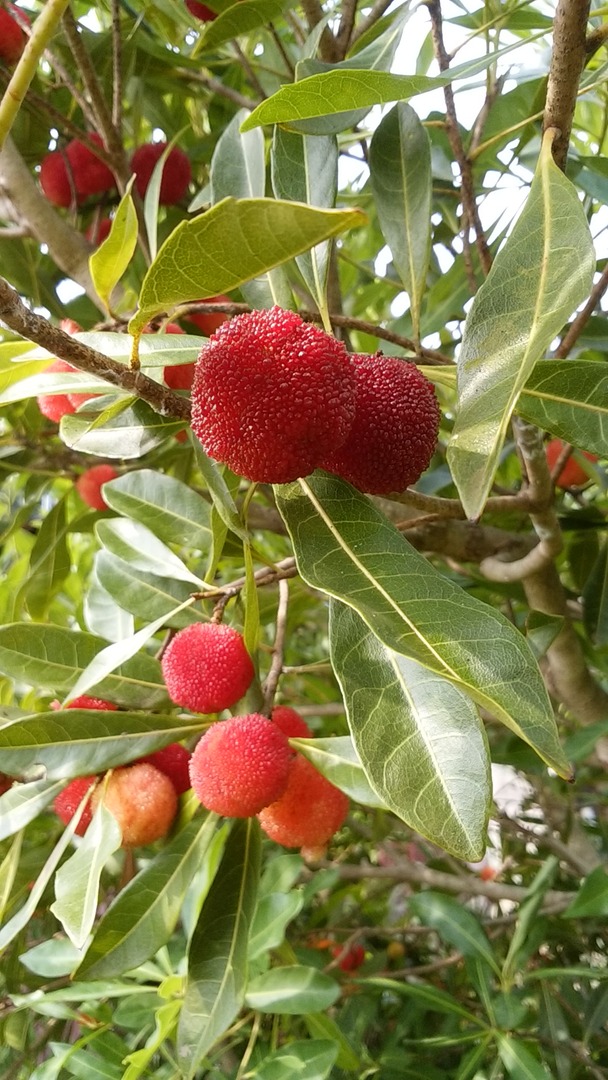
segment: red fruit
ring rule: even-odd
[[[579,487],[589,482],[590,476],[579,463],[573,455],[567,461],[556,480],[557,486],[564,488]],[[553,438],[546,447],[546,455],[550,470],[552,470],[566,444],[558,438]],[[589,461],[594,463],[598,460],[597,456],[584,451],[576,452]]]
[[[27,36],[19,24],[18,19],[13,16],[17,12],[18,18],[29,24],[29,20],[26,14],[11,3],[3,3],[0,7],[0,60],[11,66],[17,63],[27,43]]]
[[[69,208],[74,194],[78,206],[90,196],[102,194],[115,188],[115,180],[110,168],[79,140],[72,140],[62,151],[58,150],[46,155],[41,164],[40,175],[41,186],[47,198],[55,205]],[[99,135],[93,133],[88,137],[100,147],[104,145]]]
[[[479,872],[479,876],[482,881],[491,881],[495,879],[498,873],[497,869],[489,865],[485,865],[480,868]]]
[[[198,743],[193,754],[190,766],[190,774],[193,789],[200,801],[207,809],[227,817],[251,817],[280,797],[286,789],[293,755],[286,737],[272,721],[257,713],[244,716],[238,716],[212,725]]]
[[[89,776],[75,779],[70,782],[55,799],[53,805],[55,813],[66,826],[71,820],[85,795],[97,780],[97,776]],[[92,802],[90,799],[86,806],[75,831],[76,835],[83,836],[92,818]]]
[[[37,397],[38,406],[42,414],[49,419],[54,421],[59,422],[63,416],[75,412],[75,408],[69,399],[68,395],[62,394],[44,394]],[[73,372],[75,369],[67,362],[59,359],[52,362],[45,370],[47,372]]]
[[[13,778],[8,776],[4,773],[0,773],[0,796],[7,792],[12,786]]]
[[[172,826],[178,807],[177,793],[171,780],[154,766],[148,763],[138,763],[133,765],[114,769],[106,783],[97,787],[93,800],[95,809],[101,799],[117,820],[121,829],[123,847],[133,847],[148,844],[166,835]]]
[[[379,354],[372,356],[358,354],[350,357],[356,371],[356,414],[348,437],[340,448],[323,458],[322,467],[340,476],[364,492],[378,495],[401,491],[417,481],[429,464],[436,445],[440,413],[433,386],[413,364]]]
[[[89,469],[78,478],[75,485],[79,495],[87,505],[96,510],[103,510],[107,508],[101,489],[106,482],[116,478],[118,474],[114,468],[107,464],[100,464]]]
[[[332,955],[336,958],[340,957],[338,967],[345,972],[350,972],[360,967],[363,963],[365,959],[365,949],[361,944],[355,943],[350,946],[345,950],[343,946],[337,945],[333,946],[332,950]]]
[[[163,675],[169,695],[175,703],[194,712],[207,714],[221,711],[234,705],[247,691],[254,676],[254,667],[241,635],[234,628],[224,625],[195,623],[178,632],[167,647],[161,661]]]
[[[214,20],[218,15],[198,0],[185,0],[185,5],[192,15],[204,22],[209,22]]]
[[[102,219],[93,221],[91,225],[86,229],[85,235],[86,239],[93,245],[98,246],[106,239],[110,232],[113,222],[111,218],[107,217]]]
[[[159,201],[161,205],[170,205],[178,203],[186,193],[191,180],[191,169],[190,162],[186,154],[178,147],[174,145],[165,160],[160,188]],[[145,196],[151,177],[157,162],[167,147],[167,142],[145,144],[137,148],[133,155],[131,163],[132,170],[136,175],[135,186],[141,198]]]
[[[200,313],[193,312],[188,315],[188,320],[192,323],[207,337],[211,336],[224,322],[230,321],[231,316],[225,313],[217,312]],[[231,303],[230,297],[223,295],[208,297],[199,302],[214,303]]]
[[[308,738],[313,736],[308,726],[299,714],[289,706],[280,705],[274,707],[272,711],[272,720],[288,738]]]
[[[320,329],[304,322],[296,313],[275,307],[238,316],[219,328],[199,354],[192,393],[192,429],[208,454],[254,482],[285,483],[309,473],[344,442],[353,423],[355,404],[355,375],[344,345]]]
[[[172,389],[177,390],[181,389],[186,390],[191,389],[194,379],[195,367],[193,363],[183,364],[165,367],[163,372],[166,385]]]
[[[258,816],[262,828],[271,839],[286,847],[301,847],[314,848],[325,844],[343,823],[348,811],[348,798],[315,769],[304,757],[298,754],[291,768],[287,788],[281,799],[261,811]]]
[[[164,333],[175,334],[185,334],[184,330],[177,324],[173,323],[167,323],[164,328]]]
[[[147,763],[151,764],[170,779],[176,791],[177,795],[181,795],[191,787],[189,771],[189,766],[192,755],[185,747],[178,743],[174,743],[140,759],[138,763]]]
[[[65,334],[74,335],[82,331],[82,327],[77,322],[70,318],[65,318],[60,321],[60,328]]]
[[[82,695],[69,702],[65,707],[69,709],[85,709],[103,711],[116,711],[118,706],[105,700],[87,696],[88,695]],[[53,708],[54,703],[51,704]]]

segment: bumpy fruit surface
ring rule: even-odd
[[[275,307],[238,316],[219,328],[198,356],[192,395],[192,429],[208,454],[250,480],[283,484],[309,473],[344,442],[351,428],[355,409],[355,375],[343,343],[302,320],[296,313]]]
[[[228,817],[250,817],[278,799],[286,789],[293,756],[287,738],[275,723],[258,713],[244,716],[238,716],[212,725],[196,746],[190,766],[190,775],[193,789],[200,801],[207,809]]]
[[[140,759],[139,763],[150,763],[171,780],[178,796],[191,788],[189,766],[192,755],[185,747],[178,743],[174,743]]]
[[[232,627],[212,624],[193,624],[178,632],[169,644],[162,657],[162,671],[169,695],[175,703],[192,711],[208,714],[221,711],[234,705],[245,693],[251,684],[254,674],[253,664],[245,646],[242,636]]]
[[[193,312],[188,315],[188,320],[196,326],[205,337],[210,337],[222,324],[230,320],[231,316],[220,312]],[[214,303],[231,303],[231,298],[223,294],[222,295],[207,297],[203,302],[211,304]]]
[[[590,476],[572,455],[567,461],[556,480],[557,486],[564,488],[579,487],[589,482]],[[547,443],[546,454],[550,470],[554,467],[565,445],[562,440],[556,438]],[[590,462],[596,462],[598,457],[585,451],[577,451]]]
[[[76,482],[75,486],[80,496],[87,505],[96,510],[103,510],[108,508],[101,490],[103,484],[119,476],[114,468],[107,464],[101,464],[92,467],[80,476]]]
[[[64,415],[75,413],[75,407],[71,402],[68,395],[64,394],[44,394],[37,397],[38,406],[42,414],[49,419],[58,423]],[[56,372],[72,372],[76,369],[66,361],[56,359],[44,370],[49,373]]]
[[[99,785],[93,797],[95,809],[101,799],[117,820],[121,829],[123,847],[133,847],[148,844],[165,836],[169,831],[176,816],[178,805],[178,797],[172,781],[153,765],[145,762],[115,769],[104,784]]]
[[[204,22],[209,22],[214,20],[218,15],[198,0],[185,0],[185,5],[191,14],[195,17]]]
[[[0,60],[12,66],[19,60],[27,41],[27,36],[22,29],[14,15],[17,11],[20,18],[29,23],[29,20],[23,11],[11,3],[1,3],[0,8]]]
[[[307,738],[312,737],[312,733],[308,726],[301,716],[295,710],[288,706],[282,705],[278,705],[273,708],[272,713],[272,720],[288,738]]]
[[[93,776],[81,777],[71,781],[54,800],[53,807],[55,812],[62,822],[67,825],[71,820],[87,792],[91,789],[97,778]],[[85,808],[75,831],[76,835],[83,836],[92,818],[92,800],[90,799]]]
[[[286,847],[298,847],[315,848],[325,844],[344,822],[348,811],[348,797],[324,777],[302,755],[297,755],[292,765],[285,793],[278,801],[266,807],[258,815],[261,826],[268,836],[276,842]]]
[[[178,203],[186,193],[191,180],[191,169],[190,162],[186,154],[178,147],[174,145],[165,160],[160,188],[159,201],[161,205],[170,205]],[[141,198],[145,196],[155,166],[167,147],[167,142],[141,145],[133,154],[131,165],[132,170],[136,175],[135,186]]]
[[[43,192],[52,203],[60,207],[69,207],[74,194],[77,205],[81,204],[90,196],[102,194],[113,189],[117,183],[110,169],[86,146],[79,140],[73,140],[62,150],[54,151],[45,156],[41,164],[40,181]],[[89,136],[92,142],[102,147],[102,139],[94,132]]]
[[[116,711],[118,707],[114,704],[105,700],[85,695],[81,695],[69,702],[65,707],[71,709],[87,709],[101,711]]]
[[[433,386],[414,365],[391,357],[358,354],[351,357],[356,374],[356,414],[347,439],[337,451],[325,457],[321,467],[340,476],[364,492],[378,495],[402,491],[417,480],[429,465],[437,441],[440,413]]]

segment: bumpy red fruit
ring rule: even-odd
[[[257,713],[244,716],[238,716],[212,725],[196,746],[190,766],[190,775],[193,789],[200,801],[207,809],[228,817],[250,817],[278,799],[286,789],[293,757],[287,738],[273,721]]]
[[[302,755],[297,755],[291,767],[287,788],[281,798],[261,811],[258,816],[262,828],[271,839],[287,848],[300,847],[315,848],[325,844],[344,822],[348,811],[348,800],[345,794],[327,780]]]
[[[198,356],[192,395],[192,429],[208,454],[250,480],[283,484],[309,473],[344,442],[352,425],[355,407],[355,375],[343,343],[302,320],[296,313],[275,307],[238,316],[219,328]]]
[[[187,627],[176,634],[165,651],[161,660],[163,676],[171,699],[177,704],[192,711],[206,714],[221,711],[232,706],[245,694],[253,679],[254,669],[242,637],[234,628],[223,625],[197,623]]]
[[[351,357],[356,373],[356,414],[347,439],[337,451],[325,457],[321,467],[340,476],[362,491],[378,495],[401,491],[418,480],[429,464],[436,445],[440,413],[433,386],[413,364],[379,354],[372,356],[358,354]]]
[[[174,743],[140,759],[139,762],[148,763],[154,766],[171,780],[178,796],[182,794],[191,787],[189,766],[192,754],[179,743]]]
[[[101,194],[114,189],[116,182],[111,170],[86,146],[79,140],[73,140],[62,150],[58,150],[46,155],[41,164],[40,181],[42,189],[49,201],[60,207],[69,207],[73,196],[79,205],[91,196]],[[98,134],[94,133],[89,136],[91,141],[102,148],[103,144]]]
[[[224,313],[218,312],[193,312],[188,315],[188,320],[192,323],[200,330],[202,334],[208,337],[212,335],[222,324],[230,320],[230,316]],[[231,298],[221,293],[221,295],[207,297],[201,302],[210,303],[231,303]]]
[[[38,406],[42,414],[49,419],[58,423],[63,416],[75,412],[75,408],[69,399],[68,395],[62,394],[44,394],[37,397]],[[52,362],[44,371],[51,373],[54,372],[73,372],[75,369],[67,362],[59,359]]]
[[[280,705],[274,707],[272,711],[272,720],[288,738],[308,738],[312,736],[312,733],[308,726],[301,716],[293,709],[288,706]]]
[[[116,711],[118,706],[105,700],[85,695],[81,695],[76,698],[71,700],[66,706],[66,708],[73,709],[86,709],[102,711]]]
[[[0,7],[0,61],[4,61],[11,66],[18,62],[27,41],[27,36],[14,16],[17,12],[19,17],[29,24],[29,20],[21,9],[17,9],[12,3],[2,3]]]
[[[87,792],[91,789],[97,778],[93,776],[76,778],[70,782],[55,799],[53,804],[54,810],[57,815],[64,824],[68,824],[71,820]],[[91,821],[92,815],[92,803],[91,798],[85,808],[75,831],[76,835],[83,836]]]
[[[121,829],[123,847],[133,847],[148,844],[165,836],[170,830],[178,810],[178,797],[172,781],[152,764],[138,763],[114,770],[105,784],[98,785],[93,800],[95,809],[101,799],[117,820]]]
[[[100,488],[107,482],[119,476],[114,468],[107,464],[100,464],[89,469],[78,478],[75,485],[79,495],[87,505],[96,510],[103,510],[108,508]]]
[[[165,160],[160,188],[159,201],[161,205],[170,205],[178,203],[186,193],[191,180],[191,169],[190,162],[186,154],[178,147],[174,145]],[[157,162],[167,147],[167,142],[146,144],[137,148],[133,155],[131,165],[132,170],[136,175],[135,186],[141,198],[145,196],[151,177]]]
[[[572,455],[567,461],[556,480],[556,485],[563,488],[578,487],[588,483],[590,476]],[[550,441],[546,448],[546,454],[549,467],[552,471],[565,445],[562,440],[555,438]],[[598,457],[585,451],[577,451],[590,462],[596,462]]]

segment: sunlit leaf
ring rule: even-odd
[[[92,928],[97,908],[101,872],[110,856],[121,846],[123,832],[115,818],[102,802],[98,806],[79,846],[72,856],[60,867],[55,876],[55,900],[50,909],[60,921],[70,940],[77,949],[82,949]]]
[[[138,222],[135,207],[130,193],[132,182],[131,180],[113,216],[110,233],[89,258],[89,265],[94,286],[105,307],[110,311],[111,305],[111,294],[129,265],[136,249],[138,232]]]
[[[321,1011],[330,1007],[340,995],[340,987],[334,979],[314,968],[301,965],[287,965],[272,969],[252,980],[247,986],[246,1003],[258,1011],[284,1015],[299,1015],[303,1013]]]

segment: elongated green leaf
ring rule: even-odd
[[[42,394],[67,393],[102,393],[110,391],[110,386],[97,377],[81,372],[52,372],[47,374],[44,367],[38,374],[31,374],[24,378],[19,378],[23,369],[23,375],[30,365],[14,364],[13,368],[15,380],[10,382],[0,395],[0,405],[7,404]]]
[[[330,1076],[338,1055],[338,1046],[330,1040],[308,1040],[292,1042],[278,1050],[267,1055],[262,1064],[253,1074],[254,1080],[325,1080]]]
[[[127,562],[105,551],[99,551],[95,560],[95,570],[100,583],[107,592],[124,610],[141,619],[163,619],[169,627],[180,629],[196,621],[208,621],[203,613],[197,609],[191,608],[176,611],[176,605],[186,602],[194,590],[194,586],[178,580],[153,574],[129,565]]]
[[[62,924],[72,944],[78,949],[83,948],[93,926],[98,900],[100,876],[107,860],[122,844],[122,831],[115,818],[102,802],[98,806],[86,831],[81,844],[72,856],[59,869],[55,877],[55,900],[50,909]]]
[[[60,627],[31,624],[10,624],[0,628],[0,672],[35,687],[66,694],[75,686],[80,675],[106,644],[104,640],[90,634]],[[159,662],[141,653],[124,663],[94,687],[96,695],[126,707],[157,708],[165,705],[169,702]]]
[[[99,521],[96,526],[96,533],[99,540],[107,550],[133,567],[151,573],[188,583],[198,589],[206,587],[204,581],[191,572],[185,564],[169,547],[156,537],[153,531],[141,522],[121,518],[117,519]]]
[[[109,417],[101,424],[91,421],[90,415],[79,413],[65,415],[60,422],[61,439],[71,448],[80,452],[109,458],[138,459],[183,427],[183,422],[163,418],[144,402],[140,400],[124,409],[124,399],[120,403],[121,411]]]
[[[550,856],[541,867],[529,889],[529,894],[520,905],[516,924],[503,965],[502,974],[502,984],[504,989],[508,989],[512,983],[517,972],[523,970],[526,966],[530,948],[535,947],[535,941],[528,948],[528,940],[534,928],[536,920],[546,892],[553,882],[558,866],[558,861],[556,857]]]
[[[391,250],[395,267],[409,296],[412,323],[415,339],[420,335],[420,311],[431,251],[431,208],[432,186],[430,143],[427,133],[414,110],[406,103],[399,103],[385,116],[372,137],[370,148],[370,179],[383,236]]]
[[[121,608],[101,585],[97,579],[93,578],[90,586],[84,598],[84,618],[87,629],[94,634],[98,634],[107,641],[113,642],[121,640],[132,635],[135,630],[133,616]]]
[[[287,0],[240,0],[237,8],[235,4],[217,16],[216,20],[206,23],[201,33],[194,55],[198,55],[202,51],[206,52],[251,31],[267,25],[280,14],[289,5]]]
[[[269,949],[275,948],[283,942],[287,925],[299,914],[304,902],[304,892],[292,891],[287,893],[271,893],[261,898],[257,906],[251,930],[248,955],[250,961],[255,959]]]
[[[303,756],[307,757],[324,776],[346,793],[349,797],[363,805],[386,809],[386,804],[371,787],[350,735],[317,739],[295,739],[291,742]]]
[[[168,1002],[157,1009],[154,1015],[155,1019],[155,1031],[146,1042],[145,1047],[126,1056],[122,1061],[129,1065],[122,1076],[121,1080],[136,1080],[143,1075],[153,1056],[171,1036],[176,1026],[181,1006],[181,1000]]]
[[[179,917],[184,896],[194,874],[202,865],[207,848],[216,828],[217,817],[209,814],[201,823],[200,817],[188,823],[170,842],[129,884],[117,897],[102,917],[79,971],[79,977],[106,978],[118,975],[135,968],[153,955],[169,940]]]
[[[143,369],[193,362],[201,348],[201,335],[143,334],[140,340],[140,358]],[[130,335],[103,331],[87,331],[73,335],[76,340],[128,366],[132,348],[132,339]],[[31,343],[27,343],[29,347],[24,357],[15,356],[15,363],[11,364],[11,371],[16,372],[17,376],[29,374],[28,369],[33,360],[50,362],[55,357],[40,346],[31,347]],[[59,386],[62,379],[76,379],[72,387],[80,389],[85,385],[81,380],[94,378],[84,373],[68,373],[47,374],[48,385]],[[99,383],[98,385],[107,387],[107,384]],[[16,346],[11,342],[11,348]]]
[[[286,1015],[297,1015],[309,1012],[317,1012],[329,1008],[336,1001],[340,994],[340,987],[334,979],[314,968],[302,965],[289,965],[272,969],[257,977],[248,984],[245,1003],[258,1011]]]
[[[485,850],[492,791],[489,754],[485,732],[472,701],[454,685],[415,662],[385,647],[353,610],[332,600],[330,619],[331,659],[343,693],[353,741],[372,788],[390,809],[424,837],[460,858],[470,860],[481,859]]]
[[[578,447],[603,457],[608,456],[608,377],[604,365],[588,361],[543,361],[537,364],[521,393],[515,410],[527,420],[547,430]]]
[[[235,821],[227,841],[222,861],[206,898],[190,944],[187,983],[178,1031],[178,1054],[185,1076],[192,1079],[201,1060],[238,1014],[244,997],[247,973],[247,944],[256,902],[261,850],[259,826],[254,818]]]
[[[55,979],[72,973],[76,967],[81,957],[81,951],[75,948],[67,938],[62,938],[57,936],[39,944],[21,954],[19,958],[21,963],[30,971],[45,978]]]
[[[455,426],[448,453],[449,464],[467,515],[473,519],[480,515],[491,486],[507,427],[518,397],[534,367],[577,304],[587,296],[592,284],[595,258],[590,230],[575,188],[554,163],[551,151],[553,131],[545,133],[538,165],[525,208],[496,259],[486,281],[477,294],[467,318],[458,365],[459,402]]]
[[[424,925],[431,926],[437,931],[441,938],[461,951],[464,955],[478,960],[492,969],[497,974],[501,974],[487,937],[476,917],[456,900],[435,892],[428,891],[412,897],[409,902],[412,911],[420,918]]]
[[[585,879],[575,898],[564,913],[564,918],[600,917],[608,915],[608,875],[602,867],[596,867]]]
[[[110,481],[104,488],[104,496],[109,507],[146,525],[154,534],[167,543],[173,543],[207,552],[211,539],[211,531],[209,521],[210,509],[208,503],[187,485],[176,478],[148,469],[129,471],[115,480]]]
[[[140,308],[128,327],[135,334],[155,315],[178,303],[229,291],[277,266],[331,236],[364,223],[365,216],[359,210],[320,210],[300,204],[265,198],[237,200],[227,197],[204,214],[179,224],[163,245],[144,279],[139,300]]]
[[[422,983],[407,983],[380,976],[376,977],[372,976],[365,979],[365,985],[375,987],[382,991],[388,991],[407,998],[412,998],[421,1002],[425,1009],[455,1016],[468,1021],[481,1027],[485,1026],[473,1012],[469,1012],[460,1002],[447,992],[431,985],[426,985]]]
[[[550,1075],[538,1059],[534,1057],[521,1041],[510,1036],[497,1033],[496,1037],[499,1054],[509,1076],[516,1080],[550,1080]]]
[[[404,538],[369,500],[339,479],[318,472],[306,480],[275,488],[277,504],[291,534],[300,575],[311,585],[341,600],[358,611],[373,632],[391,649],[418,662],[454,684],[493,713],[534,748],[560,775],[570,776],[570,769],[559,744],[554,715],[536,662],[523,636],[496,610],[470,596],[438,572]]]
[[[106,309],[110,310],[112,292],[129,265],[136,249],[138,233],[138,222],[135,207],[130,193],[133,181],[131,179],[115,213],[109,235],[89,258],[89,266],[94,286]]]
[[[52,508],[43,520],[31,553],[29,573],[22,594],[30,614],[35,618],[41,619],[48,609],[54,595],[70,572],[71,562],[66,540],[67,526],[65,501],[61,499]]]
[[[223,474],[222,468],[207,455],[196,437],[191,433],[191,439],[195,454],[197,465],[200,470],[212,500],[215,509],[221,520],[226,526],[243,540],[248,540],[248,531],[243,525],[235,502]]]
[[[0,750],[4,770],[10,775],[20,775],[36,767],[45,768],[47,780],[98,773],[146,755],[175,741],[180,741],[201,731],[201,718],[182,718],[171,715],[72,709],[46,713],[38,713],[0,728]]]
[[[348,1040],[335,1020],[325,1012],[321,1013],[308,1013],[303,1017],[303,1021],[310,1035],[314,1038],[330,1039],[338,1049],[338,1055],[336,1061],[337,1067],[347,1071],[360,1072],[362,1067],[361,1062]]]
[[[19,867],[24,833],[20,830],[14,838],[0,864],[0,923],[4,918],[5,912],[10,902],[12,892]]]
[[[0,797],[0,841],[17,832],[35,818],[59,793],[63,786],[62,780],[52,781],[45,779],[23,784],[16,784]]]

